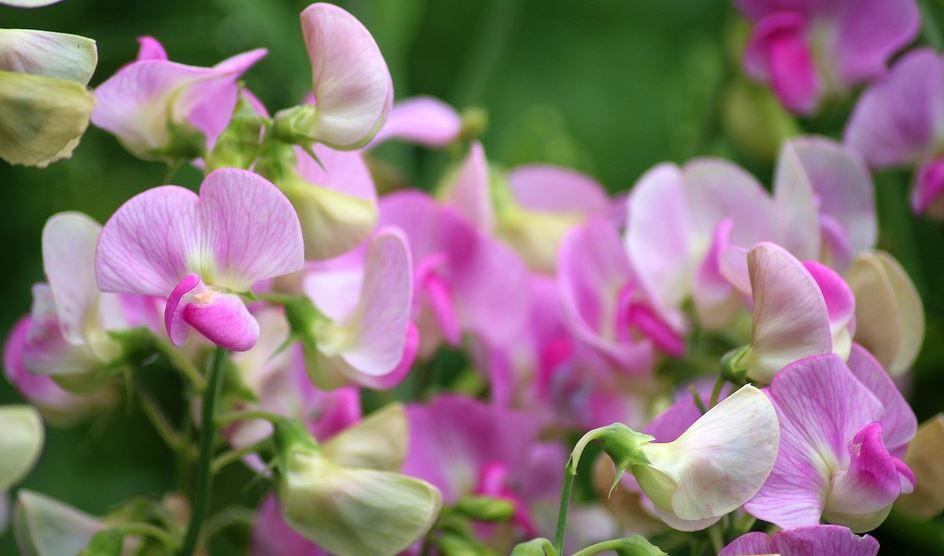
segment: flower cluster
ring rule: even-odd
[[[481,120],[428,96],[394,101],[393,82],[379,47],[361,22],[337,6],[317,2],[300,13],[312,76],[311,94],[295,106],[271,111],[239,80],[267,51],[254,49],[205,68],[173,62],[157,38],[141,37],[138,57],[88,92],[96,51],[90,39],[40,31],[0,30],[0,103],[4,103],[0,117],[0,158],[38,166],[69,156],[89,120],[142,160],[191,165],[205,174],[198,190],[166,184],[131,197],[103,224],[75,211],[50,216],[41,237],[45,281],[33,287],[33,308],[11,330],[4,349],[6,376],[30,405],[0,407],[0,492],[10,489],[26,475],[42,451],[44,426],[70,426],[129,404],[142,407],[172,449],[193,465],[193,491],[142,502],[97,518],[37,493],[20,489],[13,519],[20,548],[27,554],[192,554],[208,543],[207,517],[214,473],[238,461],[271,484],[251,520],[250,551],[263,555],[521,554],[664,554],[660,548],[688,542],[693,553],[874,556],[879,544],[869,534],[897,507],[925,519],[944,510],[940,417],[921,426],[901,392],[924,339],[924,307],[910,278],[893,256],[879,248],[872,168],[914,165],[914,210],[944,216],[943,77],[940,55],[924,47],[903,55],[886,71],[887,60],[916,36],[919,19],[913,0],[736,1],[752,28],[744,49],[744,70],[767,84],[787,109],[808,116],[865,84],[841,141],[809,134],[782,143],[769,187],[736,163],[709,157],[653,166],[625,194],[614,197],[595,179],[569,168],[540,164],[506,168],[489,159],[479,138]],[[453,158],[432,191],[391,185],[373,150],[388,140],[444,151]],[[159,359],[178,372],[191,410],[180,431],[134,376]],[[600,495],[572,496],[578,471]],[[580,463],[592,442],[602,448],[594,466]]]

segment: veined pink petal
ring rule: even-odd
[[[358,309],[338,325],[354,334],[338,354],[360,375],[378,378],[395,371],[404,356],[412,301],[412,265],[406,239],[402,232],[392,227],[381,231],[374,237],[368,249]]]
[[[919,10],[915,0],[847,0],[840,3],[831,55],[835,56],[839,78],[846,87],[857,84],[881,74],[885,69],[886,61],[898,50],[908,45],[917,34],[920,26]]]
[[[890,453],[897,458],[903,458],[909,442],[914,438],[917,430],[916,416],[889,375],[877,360],[864,348],[857,344],[853,344],[847,364],[850,370],[862,384],[866,386],[882,403],[885,410],[878,421],[882,427],[882,437]]]
[[[87,327],[93,324],[98,315],[99,290],[96,282],[94,265],[96,245],[101,229],[99,224],[84,214],[73,212],[64,212],[50,217],[43,228],[42,241],[43,267],[55,302],[57,317],[64,337],[74,345],[83,342]]]
[[[880,419],[883,412],[882,404],[845,366],[837,355],[829,354],[805,358],[784,368],[776,377],[766,392],[777,408],[781,429],[780,453],[773,471],[764,487],[745,507],[753,515],[787,529],[794,527],[817,524],[825,510],[834,475],[847,467],[850,454],[848,444],[863,427]]]
[[[99,240],[96,258],[98,285],[104,291],[136,293],[166,297],[186,274],[196,271],[207,284],[247,292],[255,281],[295,272],[303,267],[303,247],[298,219],[290,203],[275,186],[256,174],[239,169],[220,169],[207,176],[202,184],[200,197],[185,189],[175,186],[165,186],[149,190],[129,200],[106,223]]]
[[[603,218],[591,218],[586,224],[571,231],[563,240],[559,255],[558,284],[560,289],[562,305],[567,324],[575,335],[611,359],[628,373],[642,372],[650,367],[652,356],[651,345],[647,342],[620,343],[616,335],[620,293],[629,283],[634,282],[636,278],[616,230]]]
[[[793,143],[787,142],[781,147],[775,172],[774,187],[775,217],[780,226],[778,232],[778,242],[799,259],[818,259],[821,251],[821,236],[818,204],[815,191],[811,184],[804,159]]]
[[[846,268],[855,254],[874,247],[877,236],[877,228],[872,179],[863,161],[856,152],[830,140],[811,137],[790,140],[784,149],[789,149],[797,161],[802,172],[783,173],[783,179],[776,182],[776,188],[811,188],[821,221],[821,228],[826,228],[825,218],[839,225],[844,243],[848,243],[850,253],[830,253],[830,264],[841,271]],[[801,180],[790,185],[786,180]]]
[[[882,429],[880,423],[871,423],[855,434],[848,444],[848,466],[834,475],[824,511],[824,519],[848,526],[855,532],[868,531],[878,526],[885,518],[893,503],[902,492],[902,485],[906,484],[910,490],[915,481],[913,473],[905,464],[890,454],[882,441]]]
[[[211,144],[223,129],[235,105],[237,92],[236,79],[267,52],[261,49],[248,52],[229,59],[212,68],[188,66],[157,58],[139,60],[125,66],[96,88],[96,106],[91,119],[95,125],[112,133],[135,155],[149,158],[166,146],[169,139],[168,124],[171,119],[190,124],[201,130]]]
[[[320,164],[303,152],[300,148],[295,150],[298,162],[297,169],[300,175],[307,181],[315,185],[371,201],[376,202],[377,196],[373,179],[361,152],[357,151],[353,152],[336,150],[322,145],[315,145],[312,150],[318,158]]]
[[[370,33],[357,19],[343,9],[327,3],[314,3],[301,12],[302,29],[312,69],[313,87],[317,108],[317,120],[314,132],[317,141],[339,149],[353,149],[367,144],[381,128],[391,108],[393,95],[392,81],[387,66],[377,45]]]
[[[683,169],[683,176],[690,209],[699,234],[707,239],[723,220],[731,219],[732,225],[730,241],[735,245],[747,248],[761,241],[777,238],[773,201],[762,185],[746,170],[725,160],[709,158],[700,158],[687,162]]]
[[[488,405],[481,401],[456,395],[441,395],[428,404],[414,404],[407,407],[410,434],[409,449],[403,469],[404,473],[429,481],[442,491],[443,499],[446,504],[457,502],[464,495],[472,494],[478,482],[481,471],[488,465],[501,464],[514,473],[522,473],[529,453],[528,448],[536,442],[541,423],[532,415]]]
[[[753,327],[748,377],[768,383],[780,369],[801,357],[832,352],[832,337],[827,306],[822,292],[816,282],[800,261],[781,247],[771,243],[760,243],[747,254],[754,305],[753,310]]]
[[[434,97],[419,96],[402,100],[394,104],[384,125],[371,142],[371,148],[387,140],[401,140],[432,148],[444,147],[454,142],[459,138],[462,128],[462,119],[453,107]]]
[[[567,168],[549,165],[535,164],[517,167],[507,173],[507,180],[517,202],[523,207],[534,210],[557,213],[604,214],[611,206],[604,187],[591,177]]]
[[[720,552],[719,556],[755,555],[764,554],[778,554],[782,556],[809,556],[820,554],[834,556],[877,556],[879,549],[879,544],[873,537],[866,535],[861,538],[845,527],[834,525],[812,525],[778,532],[769,535],[762,532],[754,532],[743,535],[729,544]]]
[[[139,46],[137,60],[168,60],[168,56],[164,47],[155,37],[149,36],[141,36],[137,39]]]
[[[632,190],[629,203],[628,224],[625,235],[625,242],[633,267],[638,271],[638,279],[650,296],[664,306],[676,308],[690,292],[696,265],[693,240],[696,231],[687,200],[683,177],[679,168],[670,164],[660,164],[642,176]]]
[[[887,74],[877,80],[860,98],[847,124],[845,132],[845,143],[861,154],[871,167],[878,168],[916,162],[932,154],[944,123],[940,100],[943,74],[941,59],[931,48],[918,48],[904,55]]]
[[[452,207],[478,229],[488,233],[493,228],[495,217],[489,182],[489,169],[482,145],[478,142],[474,142],[470,147],[469,153],[460,167],[453,183],[448,186],[445,192],[445,204]]]

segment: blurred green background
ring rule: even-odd
[[[482,140],[491,159],[508,166],[537,161],[570,165],[593,175],[614,192],[625,191],[650,166],[662,160],[682,161],[696,155],[720,155],[745,165],[769,183],[776,132],[802,129],[837,135],[849,105],[838,107],[814,121],[795,123],[782,119],[760,89],[728,89],[740,76],[733,45],[737,42],[736,16],[729,0],[591,0],[355,0],[338,3],[359,17],[374,34],[391,68],[397,99],[421,93],[437,96],[461,108],[475,105],[488,111],[490,125]],[[138,35],[157,36],[175,62],[209,66],[228,56],[257,47],[268,47],[270,55],[249,72],[244,81],[272,110],[295,104],[309,88],[310,73],[297,17],[308,2],[283,0],[70,0],[38,11],[0,8],[0,26],[12,28],[38,28],[84,35],[97,40],[100,60],[93,87],[136,56]],[[43,279],[39,239],[44,220],[57,211],[81,210],[103,222],[126,198],[163,182],[165,166],[133,159],[107,134],[92,127],[71,159],[41,170],[0,165],[0,233],[4,265],[1,282],[0,331],[6,332],[30,307],[30,285]],[[23,486],[49,494],[93,513],[104,513],[133,494],[158,495],[174,487],[173,457],[138,411],[133,409],[66,431],[50,430],[44,456]],[[941,226],[912,216],[907,203],[908,173],[890,172],[876,176],[882,245],[903,262],[922,294],[929,318],[925,348],[914,371],[910,397],[920,421],[944,409],[944,326],[944,237]],[[418,188],[430,186],[445,155],[424,153],[402,145],[385,146],[379,156],[399,165]],[[923,534],[897,522],[877,530],[885,554],[929,553],[913,540]],[[176,379],[158,364],[142,371],[164,405],[181,410]],[[222,480],[234,498],[258,496],[259,484],[245,492],[246,473],[233,469]],[[174,181],[194,188],[200,181],[199,172],[185,168]],[[19,397],[5,381],[0,381],[0,403],[13,403]],[[9,534],[0,537],[0,554],[16,553]]]

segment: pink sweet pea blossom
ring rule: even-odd
[[[303,288],[327,320],[316,324],[311,332],[315,340],[314,349],[306,347],[305,359],[311,379],[322,388],[335,388],[350,383],[378,389],[390,389],[404,379],[410,369],[417,352],[420,339],[416,328],[410,320],[413,306],[414,287],[412,262],[407,237],[397,228],[382,228],[360,249],[329,263],[313,266],[305,276]]]
[[[400,140],[431,148],[440,148],[450,145],[459,139],[462,131],[462,118],[451,106],[433,97],[419,96],[401,100],[394,104],[384,125],[371,142],[370,147],[372,148],[387,140]]]
[[[268,181],[248,171],[222,168],[204,178],[199,196],[179,186],[163,186],[141,193],[124,204],[106,223],[98,243],[95,268],[99,287],[104,291],[135,293],[165,298],[164,326],[172,342],[179,346],[184,344],[193,328],[217,345],[236,351],[252,349],[259,335],[259,326],[239,296],[259,281],[300,270],[304,264],[302,236],[297,216],[289,201]]]
[[[686,348],[681,326],[643,287],[641,275],[636,272],[615,228],[601,217],[596,217],[570,232],[564,239],[560,253],[558,281],[566,321],[575,336],[605,357],[620,371],[631,374],[645,374],[651,367],[654,348],[671,356],[681,356]]]
[[[138,59],[120,69],[95,90],[96,104],[91,123],[114,134],[133,155],[146,159],[197,158],[203,149],[212,145],[229,122],[237,100],[237,79],[267,53],[262,48],[232,57],[210,68],[190,66],[169,61],[163,47],[152,37],[142,37]],[[195,133],[202,134],[203,142],[195,141],[185,136]]]
[[[393,193],[380,200],[380,225],[398,227],[406,233],[412,255],[414,283],[413,319],[420,331],[420,356],[429,356],[442,341],[454,346],[458,346],[464,331],[493,344],[503,342],[521,327],[526,317],[528,303],[526,267],[511,250],[477,230],[453,209],[440,206],[430,197],[417,191]]]
[[[748,513],[785,529],[818,524],[821,519],[851,528],[855,532],[868,531],[878,526],[885,518],[898,496],[913,489],[914,475],[895,454],[901,454],[915,430],[914,417],[880,366],[864,352],[849,360],[854,373],[834,354],[809,357],[789,365],[778,374],[766,392],[776,407],[781,427],[780,453],[770,477],[760,491],[746,506]]]
[[[305,133],[311,140],[342,150],[356,149],[365,146],[382,127],[392,105],[393,87],[388,68],[376,43],[368,30],[353,16],[339,7],[325,3],[316,3],[303,10],[300,16],[305,43],[312,69],[313,91],[316,105],[313,119],[308,123]]]
[[[833,352],[837,353],[844,359],[848,357],[854,330],[855,299],[849,287],[839,275],[824,265],[811,261],[802,263],[783,248],[771,243],[760,243],[747,253],[747,272],[750,282],[747,292],[752,295],[752,338],[749,348],[736,364],[746,369],[748,378],[765,383],[770,382],[780,369],[796,360],[807,356]],[[741,282],[743,278],[734,278],[735,283]]]
[[[848,528],[834,525],[812,525],[769,534],[754,532],[743,535],[722,549],[718,556],[756,555],[763,554],[778,554],[782,556],[810,556],[820,554],[834,556],[877,556],[880,544],[870,535],[860,537],[855,535]]]
[[[889,57],[912,40],[919,30],[919,15],[916,3],[912,0],[736,0],[737,6],[755,25],[744,56],[745,71],[756,80],[768,82],[785,107],[794,112],[805,114],[814,113],[824,99],[846,94],[854,86],[881,74]]]
[[[912,193],[912,207],[916,213],[928,213],[938,219],[944,217],[944,206],[941,202],[941,196],[944,191],[944,160],[940,147],[944,134],[944,127],[941,108],[944,97],[944,69],[940,56],[930,49],[922,48],[911,51],[896,62],[887,75],[875,82],[862,96],[848,122],[845,134],[846,143],[861,154],[872,168],[883,168],[897,166],[910,166],[915,168],[914,187]]]

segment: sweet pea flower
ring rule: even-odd
[[[372,554],[393,555],[404,549],[427,532],[438,516],[442,501],[439,491],[429,483],[398,473],[406,452],[407,420],[402,407],[396,404],[380,410],[319,446],[296,421],[275,421],[275,439],[278,467],[278,493],[283,520],[304,537],[333,554],[346,555]]]
[[[138,59],[123,67],[95,89],[96,105],[91,118],[93,124],[114,134],[126,149],[139,158],[150,160],[192,159],[201,157],[228,125],[237,101],[239,77],[266,54],[266,50],[258,49],[229,58],[210,68],[191,66],[169,61],[163,48],[153,37],[141,38]]]
[[[418,191],[403,191],[384,196],[380,202],[380,225],[398,227],[407,235],[412,256],[414,283],[412,319],[419,329],[420,342],[419,354],[423,357],[429,356],[442,341],[453,346],[458,346],[465,331],[492,344],[503,342],[521,327],[526,317],[528,304],[526,268],[514,252],[477,230],[453,209],[438,205],[432,198]]]
[[[553,507],[559,499],[564,455],[560,447],[538,443],[540,422],[535,415],[489,405],[477,400],[453,394],[443,394],[426,404],[414,404],[407,407],[410,441],[403,472],[428,481],[441,491],[445,506],[455,505],[468,496],[484,496],[505,500],[515,508],[510,522],[519,530],[531,536],[539,534],[533,511],[546,502]],[[492,537],[495,531],[483,527],[478,532],[482,538]]]
[[[752,336],[750,344],[735,356],[732,361],[734,368],[745,371],[750,379],[768,384],[784,366],[806,356],[835,352],[844,359],[848,357],[855,328],[855,299],[849,287],[839,275],[824,265],[813,261],[801,262],[783,248],[772,243],[762,242],[751,249],[747,255],[747,273],[750,284],[740,284],[752,298]],[[732,276],[734,283],[740,283],[744,279]]]
[[[858,326],[853,339],[868,349],[891,374],[898,376],[909,370],[920,350],[924,338],[925,324],[924,309],[917,290],[900,264],[890,254],[880,251],[867,251],[856,258],[846,274],[846,279],[855,297]]]
[[[780,431],[775,408],[761,391],[747,384],[698,417],[673,440],[656,442],[655,436],[631,432],[636,456],[627,462],[616,462],[627,466],[638,486],[648,499],[644,506],[652,513],[671,527],[683,531],[701,530],[715,523],[725,515],[739,508],[755,496],[767,479],[777,459]],[[686,412],[672,411],[672,422],[659,427],[682,429],[681,425],[688,416]]]
[[[232,362],[238,370],[242,384],[254,395],[255,401],[240,404],[247,409],[260,409],[274,414],[297,419],[306,424],[310,433],[319,441],[324,441],[361,419],[361,409],[358,389],[351,387],[341,388],[332,392],[323,392],[313,386],[306,373],[301,346],[295,345],[283,350],[283,345],[291,330],[281,308],[268,307],[255,314],[261,329],[259,341],[252,349],[233,355]],[[272,435],[272,424],[262,420],[246,420],[236,424],[227,430],[227,437],[234,448],[249,446]],[[249,456],[245,461],[259,471],[266,466],[255,456]]]
[[[368,144],[382,127],[392,106],[393,86],[389,71],[379,48],[368,30],[353,16],[341,8],[328,3],[315,3],[303,10],[300,17],[305,43],[312,69],[312,88],[315,104],[286,109],[276,114],[276,134],[298,143],[321,143],[339,150],[358,149]]]
[[[46,6],[60,2],[61,0],[3,0],[0,4],[23,8],[34,8]]]
[[[506,176],[495,172],[490,168],[481,144],[475,141],[470,147],[468,154],[453,176],[447,180],[440,192],[445,204],[454,208],[484,232],[492,234],[512,247],[524,260],[532,271],[554,275],[559,247],[567,232],[593,215],[605,215],[612,206],[602,186],[591,178],[572,170],[550,165],[528,165],[513,169]]]
[[[604,358],[574,334],[565,321],[560,291],[554,279],[540,274],[530,275],[528,289],[531,295],[528,319],[516,335],[499,345],[473,350],[473,361],[478,357],[482,360],[480,366],[488,370],[491,400],[501,406],[521,408],[538,415],[549,424],[586,430],[618,421],[632,425],[641,422],[644,404],[638,399],[650,385],[636,377],[631,384],[624,384]]]
[[[85,89],[97,65],[97,52],[95,41],[81,36],[36,30],[0,29],[0,134],[5,138],[0,147],[0,157],[11,163],[43,167],[58,160],[70,157],[88,125],[95,98]]]
[[[394,104],[385,123],[370,144],[370,149],[388,140],[400,140],[431,148],[441,148],[456,142],[461,136],[463,123],[460,115],[451,106],[436,98],[427,96],[418,96],[401,100]]]
[[[86,390],[97,381],[85,381],[95,372],[106,368],[124,355],[122,345],[110,333],[151,324],[154,307],[150,300],[139,297],[101,293],[96,283],[94,265],[96,245],[101,229],[100,225],[82,213],[67,212],[53,215],[44,226],[42,237],[43,264],[48,283],[36,284],[33,289],[33,308],[30,316],[23,319],[7,341],[4,357],[8,375],[25,396],[33,400],[59,424],[66,424],[82,414],[81,410],[110,403],[115,397],[106,390],[75,396],[63,392],[47,375],[55,376],[58,381]]]
[[[744,68],[748,75],[759,81],[768,83],[786,108],[799,114],[811,114],[828,98],[846,95],[852,87],[883,73],[888,58],[914,38],[919,28],[919,15],[916,3],[912,0],[877,1],[833,0],[814,2],[794,2],[783,0],[736,0],[737,7],[755,24],[744,55]]]
[[[818,524],[821,519],[851,528],[853,532],[869,531],[882,523],[899,494],[913,491],[915,476],[895,454],[901,454],[914,433],[914,416],[880,366],[863,351],[849,360],[849,368],[834,354],[814,356],[799,360],[779,372],[766,392],[776,408],[781,428],[780,455],[767,483],[745,507],[752,515],[785,529]]]
[[[680,330],[682,326],[643,288],[641,275],[636,272],[615,228],[603,218],[597,217],[570,232],[564,239],[560,252],[558,281],[566,322],[576,337],[594,349],[622,372],[635,375],[644,374],[650,370],[655,349],[672,356],[681,356],[685,350],[685,342]]]
[[[804,556],[818,554],[828,554],[832,556],[877,556],[880,544],[872,537],[867,535],[861,537],[854,534],[848,528],[834,525],[814,525],[795,528],[771,534],[760,532],[754,532],[743,535],[722,549],[718,556],[774,554],[782,556]]]
[[[872,169],[907,166],[915,169],[914,186],[912,192],[912,208],[917,214],[926,213],[937,219],[944,217],[944,206],[941,202],[941,194],[944,189],[944,154],[940,147],[944,138],[941,111],[944,77],[941,59],[931,48],[918,48],[901,57],[886,75],[876,81],[860,98],[847,124],[845,135],[845,143],[860,153]]]
[[[298,219],[290,203],[272,184],[251,172],[235,169],[221,169],[210,173],[202,183],[199,196],[179,186],[163,186],[141,193],[124,204],[107,222],[98,241],[95,266],[98,284],[102,291],[134,293],[165,298],[164,325],[172,344],[182,346],[194,328],[214,344],[235,351],[244,351],[253,347],[259,337],[259,326],[239,296],[239,292],[248,292],[254,283],[300,270],[304,264],[302,236]]]
[[[382,227],[363,248],[326,265],[313,267],[304,279],[303,288],[313,302],[316,313],[292,328],[301,343],[308,372],[312,381],[322,389],[332,389],[352,383],[377,389],[390,389],[404,378],[413,363],[419,344],[418,332],[410,320],[413,303],[413,272],[408,240],[399,229]]]

